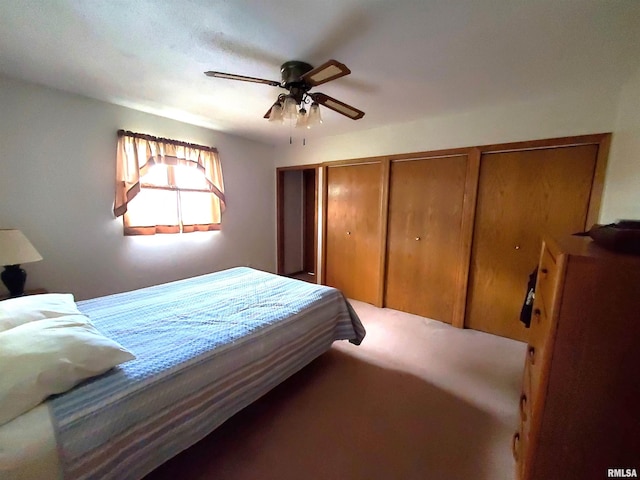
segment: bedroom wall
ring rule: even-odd
[[[618,110],[610,153],[603,202],[603,207],[600,219],[601,223],[610,223],[619,219],[640,219],[640,68],[636,73],[623,87],[620,95]]]
[[[98,101],[0,77],[0,227],[21,229],[44,257],[43,261],[23,265],[28,273],[27,288],[45,288],[50,291],[71,292],[81,299],[122,291],[215,271],[237,265],[247,265],[275,272],[275,178],[272,148],[244,139]],[[114,189],[116,132],[120,128],[217,147],[222,161],[227,203],[221,232],[198,232],[181,235],[161,235],[141,237],[123,237],[121,219],[114,219],[112,212]]]
[[[640,217],[639,206],[640,138],[638,134],[640,93],[640,80],[636,79],[625,87],[622,92],[606,90],[592,91],[573,91],[522,102],[491,106],[467,112],[420,119],[409,123],[378,128],[355,133],[307,141],[307,146],[285,146],[277,148],[276,166],[287,166],[328,161],[479,145],[609,132],[614,132],[601,214],[601,219]],[[328,112],[324,121],[331,122],[334,114]]]
[[[445,115],[426,117],[407,123],[394,125],[320,139],[307,138],[307,145],[282,146],[277,148],[276,167],[345,159],[480,145],[606,132],[612,130],[615,124],[618,101],[618,92],[576,91],[514,103],[488,106],[470,111]],[[324,111],[327,124],[338,114]],[[360,121],[366,122],[366,116]]]

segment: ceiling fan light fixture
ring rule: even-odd
[[[283,123],[284,121],[282,104],[278,101],[276,102],[275,102],[270,111],[269,118],[268,116],[268,121],[271,122]]]
[[[321,125],[322,121],[320,110],[318,103],[314,102],[310,107],[307,123],[307,128],[311,128],[313,126]]]
[[[298,114],[297,103],[293,96],[289,95],[285,97],[283,108],[283,117],[286,119],[296,119]]]
[[[299,111],[297,115],[296,129],[297,128],[309,128],[308,121],[308,115],[306,110],[303,106]]]

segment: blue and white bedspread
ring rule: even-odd
[[[359,345],[365,334],[363,326],[341,293],[335,289],[294,280],[247,268],[241,267],[203,276],[81,302],[77,305],[102,332],[131,350],[137,358],[50,400],[49,404],[65,479],[139,479],[170,458],[201,439],[233,415],[329,349],[334,340],[345,339]]]

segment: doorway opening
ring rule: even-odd
[[[279,274],[319,284],[319,277],[317,269],[318,259],[318,168],[314,166],[282,168],[277,169],[277,265]]]

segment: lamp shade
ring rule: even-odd
[[[39,253],[20,230],[0,229],[0,265],[15,265],[43,260]]]

